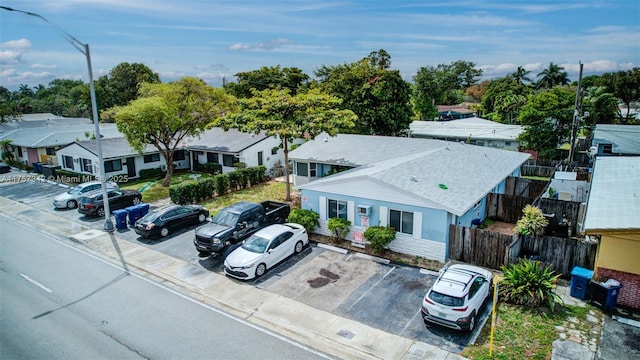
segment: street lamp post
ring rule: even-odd
[[[92,70],[89,46],[88,44],[83,43],[45,18],[38,14],[26,11],[11,8],[4,6],[0,6],[3,10],[19,12],[31,16],[36,17],[51,25],[61,32],[68,42],[78,50],[86,57],[88,69],[90,93],[91,100],[93,121],[95,128],[98,157],[100,175],[99,179],[101,183],[105,213],[105,217],[104,230],[110,232],[114,231],[114,226],[111,220],[111,216],[106,185],[105,169],[101,143],[101,139],[96,98]]]

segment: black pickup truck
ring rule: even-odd
[[[231,245],[237,244],[242,240],[265,226],[277,223],[284,223],[289,215],[290,211],[290,207],[287,203],[283,203],[271,201],[266,201],[261,203],[243,202],[239,202],[223,209],[208,223],[197,228],[195,232],[194,244],[201,256],[208,256],[212,253],[221,253]]]

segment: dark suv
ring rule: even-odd
[[[122,209],[129,206],[138,204],[142,201],[142,197],[141,193],[135,190],[126,190],[108,189],[109,206],[110,210]],[[78,212],[85,215],[92,216],[98,216],[103,217],[105,214],[102,189],[88,193],[80,199],[78,207]]]

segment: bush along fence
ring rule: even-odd
[[[475,228],[471,228],[455,225],[450,225],[448,255],[450,259],[469,263],[489,268],[498,269],[511,263],[517,262],[519,258],[526,258],[534,260],[538,260],[542,263],[551,265],[554,271],[564,278],[569,278],[574,266],[593,269],[598,243],[585,241],[580,239],[548,236],[525,236],[516,234],[512,236]]]
[[[212,177],[185,182],[175,185],[169,186],[169,195],[172,202],[178,204],[190,204],[195,203],[231,192],[257,185],[266,181],[266,166],[258,166],[256,167],[246,168],[237,170],[224,174],[219,174]]]

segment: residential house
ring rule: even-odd
[[[142,169],[162,168],[166,170],[166,162],[158,149],[150,145],[146,146],[142,155],[132,148],[124,137],[101,139],[102,154],[104,161],[106,178],[127,179],[138,178]],[[99,175],[97,140],[88,140],[86,141],[77,141],[57,150],[56,154],[62,169],[82,174]],[[190,165],[185,150],[178,150],[174,155],[175,169],[189,169]]]
[[[397,252],[443,261],[447,258],[448,250],[449,226],[453,224],[468,226],[483,220],[486,212],[486,198],[489,193],[504,193],[507,176],[519,176],[521,165],[529,158],[529,154],[438,140],[341,134],[335,137],[319,137],[302,145],[290,153],[290,158],[294,163],[294,184],[301,192],[301,208],[315,211],[320,215],[318,233],[330,235],[327,225],[329,218],[340,217],[351,221],[351,231],[347,238],[357,243],[362,243],[362,235],[367,227],[376,225],[393,226],[397,231],[397,237],[390,245],[390,249]],[[331,175],[331,170],[336,168],[350,169]]]
[[[212,128],[207,130],[199,136],[191,138],[185,141],[184,148],[188,150],[192,164],[216,163],[222,165],[223,173],[235,170],[235,164],[240,162],[244,163],[249,167],[264,165],[268,170],[282,165],[284,161],[283,151],[279,146],[281,141],[275,137],[268,137],[263,130],[257,134],[241,132],[235,129],[225,130],[221,128]]]
[[[640,157],[636,156],[617,157],[613,156],[599,156],[595,161],[591,186],[584,223],[584,232],[589,235],[595,235],[600,237],[599,245],[595,263],[595,277],[603,279],[616,279],[622,286],[617,298],[618,304],[640,309]]]
[[[471,110],[463,105],[437,105],[438,115],[438,121],[447,121],[451,120],[462,119],[476,116],[475,111]]]
[[[79,140],[86,140],[96,137],[95,126],[92,120],[84,118],[64,118],[49,114],[25,114],[18,120],[0,124],[0,140],[11,140],[14,152],[14,158],[19,162],[25,165],[41,163],[53,165],[59,165],[55,152],[60,148]],[[123,136],[118,131],[115,124],[100,124],[100,133],[103,138],[110,138]],[[46,115],[52,115],[48,119]]]
[[[410,137],[421,138],[447,140],[445,141],[465,142],[474,145],[485,146],[517,151],[519,148],[519,142],[517,138],[523,131],[522,125],[513,125],[503,124],[473,116],[450,121],[415,121],[410,124]]]
[[[593,136],[591,153],[597,156],[625,155],[640,156],[640,125],[623,125],[601,124],[597,124],[595,128]]]

